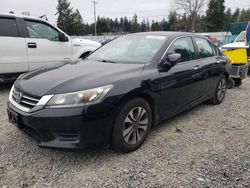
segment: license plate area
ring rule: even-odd
[[[19,115],[15,112],[9,109],[7,110],[9,122],[16,126],[17,127],[19,127]]]

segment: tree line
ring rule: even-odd
[[[115,18],[115,19],[97,16],[97,31],[98,35],[107,34],[118,34],[139,32],[152,31],[176,31],[199,32],[211,32],[228,31],[230,23],[237,22],[245,22],[250,21],[250,8],[246,9],[240,9],[238,8],[233,11],[229,8],[226,9],[225,4],[225,0],[211,0],[206,5],[204,0],[176,0],[176,5],[179,7],[178,10],[183,9],[182,14],[178,13],[180,11],[170,11],[167,17],[158,22],[154,20],[150,21],[146,18],[139,21],[137,13],[131,18],[126,17]],[[71,8],[69,0],[58,0],[57,13],[58,17],[57,22],[58,27],[70,35],[84,35],[93,34],[95,29],[94,23],[85,23],[79,11]],[[202,11],[202,9],[207,6],[207,11]],[[186,6],[192,7],[186,10]],[[193,1],[197,3],[195,5]]]

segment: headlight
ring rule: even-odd
[[[92,105],[97,103],[101,102],[106,95],[113,87],[113,85],[106,85],[108,86],[104,86],[92,89],[76,92],[71,93],[59,94],[54,95],[46,105],[47,108],[59,108],[76,107]]]

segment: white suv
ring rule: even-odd
[[[85,56],[102,45],[100,43],[83,39],[72,39],[66,34],[58,28],[52,25],[45,20],[32,17],[19,16],[11,14],[0,14],[0,82],[11,81],[21,74],[44,66],[53,65],[62,62],[71,62],[77,59]]]

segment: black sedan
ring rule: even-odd
[[[11,89],[8,105],[8,114],[10,122],[37,142],[39,146],[53,148],[81,149],[92,146],[112,146],[117,152],[132,152],[142,145],[149,133],[151,128],[166,119],[203,102],[208,101],[213,104],[220,104],[223,100],[226,93],[229,64],[228,59],[223,56],[217,47],[204,37],[196,34],[171,32],[151,32],[126,35],[116,39],[95,51],[84,60],[67,64],[63,63],[53,67],[45,67],[20,76]]]

